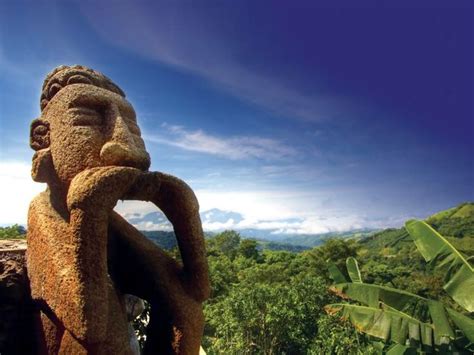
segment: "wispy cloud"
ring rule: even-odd
[[[239,50],[235,41],[229,40],[217,26],[198,11],[192,11],[188,6],[161,2],[154,5],[142,2],[128,2],[124,1],[102,8],[98,8],[90,2],[78,2],[84,16],[101,37],[112,44],[139,54],[148,59],[155,60],[205,78],[208,82],[221,88],[246,101],[256,104],[280,115],[284,115],[306,121],[321,121],[341,114],[351,105],[346,98],[319,94],[315,95],[272,75],[264,74],[245,64],[238,56]]]
[[[273,139],[255,136],[241,136],[221,137],[209,134],[201,130],[190,131],[181,126],[170,125],[165,123],[161,126],[166,131],[166,135],[160,135],[144,134],[145,141],[155,143],[171,145],[185,150],[214,155],[234,160],[253,158],[271,160],[276,159],[280,159],[296,155],[297,151],[293,148]]]

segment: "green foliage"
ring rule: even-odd
[[[270,284],[249,282],[245,280],[231,290],[226,298],[220,302],[206,306],[206,314],[208,318],[208,325],[212,330],[213,337],[207,349],[209,353],[246,354],[256,353],[263,354],[269,354],[286,353],[291,354],[304,352],[307,347],[316,334],[317,330],[313,315],[321,312],[324,304],[329,298],[326,292],[325,284],[319,277],[301,277],[290,278],[285,284],[279,282]]]
[[[324,309],[330,314],[338,314],[344,319],[348,320],[360,331],[374,337],[381,339],[386,342],[390,341],[405,346],[408,342],[414,349],[420,345],[425,349],[434,349],[455,351],[455,333],[448,319],[448,314],[463,336],[471,342],[474,337],[474,320],[452,309],[445,307],[441,302],[427,299],[417,295],[404,291],[382,286],[362,283],[356,261],[348,257],[347,264],[350,274],[356,274],[352,277],[353,283],[344,282],[334,285],[331,289],[334,293],[346,299],[353,299],[365,305],[363,306],[348,304],[329,304]],[[407,222],[407,228],[414,238],[419,238],[417,245],[427,260],[431,260],[442,255],[441,262],[449,256],[450,267],[457,262],[459,264],[465,261],[451,245],[447,245],[444,239],[423,222]],[[405,351],[400,347],[393,347],[390,352],[395,353]],[[331,265],[333,274],[337,276],[337,269],[335,265]],[[467,278],[472,276],[460,275]]]
[[[330,278],[334,281],[335,284],[340,284],[345,283],[348,281],[346,277],[344,276],[340,270],[333,262],[329,261],[328,262],[328,270]]]
[[[407,340],[412,344],[421,344],[432,347],[433,325],[421,322],[420,321],[394,309],[384,309],[348,304],[330,304],[325,309],[330,314],[339,314],[344,319],[348,319],[357,330],[374,337],[387,341],[395,342],[404,345]]]
[[[352,257],[348,257],[346,260],[346,265],[348,273],[352,282],[357,283],[362,283],[362,279],[357,260],[356,259]]]
[[[368,328],[371,334],[384,334],[383,339],[398,339],[402,343],[404,335],[414,343],[429,345],[430,337],[436,350],[442,349],[441,343],[449,340],[450,346],[444,345],[443,350],[461,349],[474,342],[474,327],[471,315],[465,313],[443,289],[446,270],[426,263],[405,228],[399,228],[373,233],[361,239],[324,239],[321,245],[310,250],[274,243],[281,251],[271,250],[271,243],[247,239],[233,231],[226,231],[205,239],[213,293],[204,306],[206,326],[202,345],[208,354],[379,354],[384,353],[392,355],[410,353],[414,348],[392,342],[390,346],[359,331]],[[434,215],[427,220],[431,226],[437,225],[450,231],[445,239],[455,247],[469,255],[474,254],[474,235],[470,228],[474,223],[473,204],[464,204],[444,213]],[[338,302],[337,294],[353,302],[339,305],[332,310],[346,315],[348,321],[324,313],[324,305]],[[146,312],[138,326],[143,334],[147,320]],[[330,276],[336,279],[338,284],[329,292]],[[351,325],[351,318],[361,324],[359,330]],[[179,252],[175,249],[173,255],[179,259]],[[366,321],[371,314],[372,323]],[[429,346],[422,350],[430,350]]]
[[[17,224],[7,227],[0,227],[0,239],[22,239],[26,237],[26,232],[25,228]]]
[[[339,318],[326,315],[321,315],[316,321],[318,332],[310,345],[307,353],[313,355],[328,354],[343,355],[347,354],[362,355],[379,354],[378,350],[367,337],[358,333],[354,327],[352,327],[350,322]]]
[[[257,248],[258,244],[257,241],[250,239],[245,239],[241,241],[239,246],[238,253],[244,257],[245,258],[256,260],[259,258],[259,253]]]
[[[227,230],[218,234],[212,238],[208,240],[207,247],[210,253],[219,253],[223,254],[232,260],[237,256],[238,250],[239,245],[241,240],[240,234],[234,231]]]
[[[438,213],[428,218],[426,222],[438,231],[442,235],[460,238],[463,237],[474,237],[474,203],[465,203],[458,206]]]
[[[406,316],[413,317],[429,323],[432,322],[434,331],[435,344],[439,345],[445,342],[446,339],[454,339],[454,332],[448,320],[447,311],[453,321],[463,333],[466,337],[470,339],[474,337],[474,321],[458,312],[444,306],[441,302],[427,299],[405,291],[377,285],[358,283],[344,283],[335,285],[331,288],[333,292],[345,298],[349,298],[357,301],[374,309],[378,309],[379,305],[382,305],[390,310],[395,310]]]
[[[210,255],[208,258],[210,277],[211,277],[212,293],[212,297],[218,297],[227,294],[233,284],[237,283],[238,279],[234,265],[228,257],[221,255],[213,256],[215,255]]]
[[[239,243],[229,241],[235,240],[234,235],[227,233],[223,236],[218,235],[208,240],[208,257],[213,293],[212,298],[205,303],[206,327],[202,345],[208,354],[282,354],[311,353],[312,349],[329,349],[329,343],[322,343],[330,336],[331,328],[323,328],[329,333],[324,335],[318,329],[316,314],[326,317],[322,307],[329,302],[335,300],[334,296],[327,292],[327,284],[324,279],[318,276],[313,267],[313,260],[308,253],[297,254],[286,251],[258,251],[255,242],[240,238]],[[332,336],[334,341],[339,337],[338,346],[351,343],[354,350],[358,345],[350,339],[341,340],[345,336],[344,329],[353,332],[348,325],[337,324],[342,333]]]
[[[445,239],[425,222],[412,220],[406,223],[406,228],[415,242],[416,246],[427,262],[430,262],[431,266],[440,270],[445,273],[444,279],[445,283],[443,288],[457,303],[470,312],[474,312],[474,270],[464,256],[457,250]]]
[[[310,249],[310,248],[305,246],[295,245],[287,243],[278,242],[270,241],[259,240],[258,243],[259,249],[277,251],[289,251],[295,253],[301,252]]]
[[[354,240],[340,239],[329,239],[321,246],[315,248],[308,252],[311,259],[312,259],[313,265],[322,275],[325,279],[329,281],[329,274],[327,261],[331,261],[341,270],[345,266],[345,262],[348,257],[353,257],[357,256],[357,251],[359,247],[358,243]],[[344,274],[345,278],[349,276],[348,274]]]

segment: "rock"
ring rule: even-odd
[[[29,283],[27,277],[25,257],[26,245],[25,240],[0,240],[0,354],[32,354],[35,348],[34,339],[33,326],[35,311],[30,295]]]

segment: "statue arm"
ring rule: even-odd
[[[201,302],[207,299],[210,293],[210,285],[202,226],[199,214],[199,205],[196,196],[190,187],[180,179],[166,174],[161,174],[161,186],[159,195],[156,202],[157,206],[162,210],[173,225],[182,259],[184,276],[188,283],[189,289],[196,299]]]
[[[181,279],[186,290],[196,301],[201,302],[207,299],[210,293],[210,285],[203,233],[199,212],[199,204],[193,191],[185,182],[173,176],[159,172],[146,173],[135,182],[134,186],[127,195],[128,198],[153,202],[165,215],[173,225],[183,263]]]
[[[78,295],[82,300],[83,309],[77,310],[77,314],[83,314],[75,328],[71,330],[75,336],[88,342],[100,341],[105,336],[107,327],[106,318],[102,319],[97,314],[106,314],[109,302],[107,289],[109,283],[107,261],[107,239],[111,240],[115,239],[108,229],[110,225],[119,225],[114,234],[120,236],[118,243],[125,243],[117,250],[135,252],[131,259],[137,262],[134,271],[123,269],[124,265],[133,265],[121,257],[115,259],[114,263],[122,264],[115,280],[120,280],[120,274],[129,274],[122,283],[129,283],[130,292],[146,299],[157,297],[170,300],[168,293],[185,296],[183,292],[199,303],[209,298],[210,288],[203,233],[200,219],[198,202],[191,188],[181,180],[169,175],[157,172],[144,172],[137,169],[124,167],[91,168],[76,176],[70,186],[67,199],[67,205],[70,212],[70,235],[71,245],[75,248],[74,259],[77,269],[78,282],[86,279],[91,281],[78,288]],[[118,199],[127,199],[151,201],[163,211],[174,227],[183,262],[182,267],[175,261],[124,220],[117,224],[117,217],[112,210]],[[152,281],[153,287],[147,287],[145,283],[139,284],[143,281]],[[144,272],[144,277],[138,276]]]
[[[108,290],[111,286],[107,268],[107,237],[109,216],[118,199],[122,197],[130,187],[141,172],[137,169],[118,167],[96,168],[87,170],[76,176],[70,186],[67,198],[67,205],[70,215],[69,224],[68,243],[74,251],[70,256],[68,263],[73,265],[72,284],[68,291],[73,299],[82,300],[74,305],[79,308],[71,313],[81,315],[81,316],[70,321],[67,327],[76,337],[88,343],[96,343],[104,340],[107,330],[108,310],[113,294]]]

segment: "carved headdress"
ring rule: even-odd
[[[52,98],[64,87],[71,84],[80,83],[94,85],[118,94],[125,98],[125,93],[107,77],[101,73],[87,67],[78,65],[70,66],[65,66],[63,65],[56,68],[46,76],[45,80],[42,87],[42,92],[40,100],[40,107],[42,112]]]

